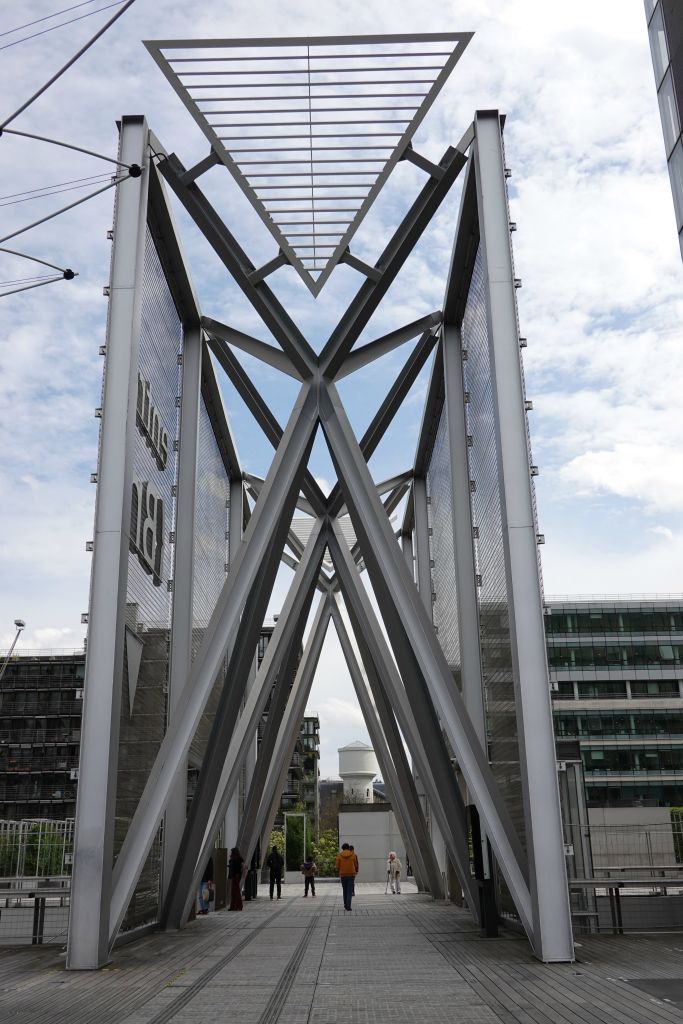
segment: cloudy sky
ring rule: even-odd
[[[538,0],[391,0],[348,0],[345,4],[260,0],[251,3],[138,0],[106,36],[10,128],[63,139],[110,156],[116,153],[115,120],[123,113],[144,113],[161,141],[187,165],[206,154],[206,143],[140,43],[142,39],[228,37],[271,35],[474,30],[475,37],[415,140],[416,148],[434,159],[459,139],[477,107],[505,111],[516,267],[525,285],[519,294],[521,326],[529,341],[525,362],[535,460],[542,468],[537,484],[546,594],[683,592],[683,417],[681,413],[683,278],[641,0],[610,0],[554,5]],[[97,349],[104,342],[112,191],[4,244],[77,271],[80,276],[3,299],[0,308],[0,650],[11,642],[13,618],[26,618],[22,648],[81,647],[90,567],[84,544],[92,535],[97,432],[93,409],[100,404],[101,362]],[[0,237],[107,182],[110,164],[4,133],[0,141]],[[110,16],[109,10],[30,39],[24,37],[108,4],[101,0],[26,29],[0,34],[0,120],[4,120]],[[367,340],[439,307],[459,191],[455,188],[364,334]],[[334,638],[328,639],[309,706],[321,714],[324,775],[336,772],[336,746],[366,735]],[[360,282],[351,268],[339,268],[316,301],[291,270],[281,270],[269,280],[316,348],[323,342]],[[180,224],[204,312],[268,340],[257,319],[192,226],[181,215]],[[257,266],[274,254],[274,243],[222,168],[215,168],[202,182]],[[353,249],[372,260],[424,179],[417,169],[401,165],[358,235]],[[378,479],[409,466],[426,384],[424,373],[371,464]],[[355,428],[364,429],[406,353],[401,350],[340,386]],[[225,396],[243,463],[250,471],[265,474],[272,452],[227,384]],[[248,359],[244,362],[283,422],[297,389]],[[27,0],[16,7],[9,29],[63,10],[59,0]],[[49,271],[0,254],[1,282]],[[329,459],[318,444],[311,467],[322,482],[334,479]],[[277,611],[289,579],[283,570],[270,611]],[[73,189],[39,198],[46,185]]]

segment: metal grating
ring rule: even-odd
[[[159,67],[278,243],[281,251],[316,297],[337,263],[342,259],[352,238],[396,163],[404,156],[414,134],[470,41],[471,33],[269,39],[197,40],[157,40],[144,43]]]

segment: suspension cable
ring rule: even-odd
[[[101,36],[108,28],[117,21],[136,0],[127,0],[124,4],[86,44],[60,69],[56,73],[13,113],[0,124],[0,131],[14,120],[34,102],[78,60]]]
[[[5,134],[18,136],[50,144],[69,149],[107,161],[121,167],[125,167],[130,170],[133,165],[130,166],[114,158],[59,140],[52,139],[47,137],[14,129],[0,128],[0,136]]]

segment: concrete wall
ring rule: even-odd
[[[339,830],[340,844],[346,842],[354,846],[360,865],[359,882],[385,881],[387,876],[387,861],[389,852],[393,850],[397,855],[403,866],[402,878],[405,878],[407,864],[405,846],[400,836],[393,811],[380,804],[372,805],[341,805],[339,815]]]

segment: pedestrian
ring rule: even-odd
[[[269,869],[270,893],[270,899],[272,900],[274,896],[274,889],[277,888],[277,899],[281,900],[281,888],[282,872],[284,864],[284,859],[278,851],[276,846],[273,846],[270,854],[267,859],[266,864]]]
[[[348,847],[352,853],[354,857],[354,862],[355,872],[353,880],[353,885],[352,887],[353,895],[355,895],[355,877],[359,871],[359,863],[357,855],[355,853],[355,848],[352,844]]]
[[[350,848],[348,843],[343,843],[340,852],[337,856],[336,861],[336,870],[340,878],[343,893],[344,911],[352,911],[351,905],[353,893],[353,885],[356,872],[357,859],[354,853]]]
[[[400,879],[400,874],[402,869],[402,865],[395,852],[391,851],[388,858],[387,865],[388,875],[392,894],[401,894]]]
[[[315,889],[315,877],[317,870],[317,866],[313,858],[308,858],[301,864],[301,873],[303,874],[305,886],[304,897],[308,897],[308,891],[310,886],[312,898],[316,896]]]
[[[244,860],[237,847],[231,849],[230,856],[228,863],[228,878],[230,881],[230,911],[243,911],[243,905],[241,891],[241,883]]]
[[[213,880],[213,859],[210,858],[203,873],[198,892],[198,908],[197,915],[204,916],[208,915],[210,909],[209,905],[212,900]]]

